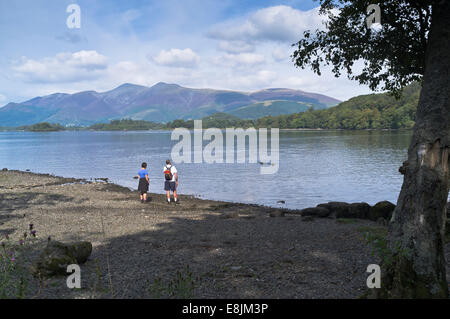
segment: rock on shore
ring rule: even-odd
[[[88,259],[92,252],[92,243],[85,241],[71,244],[67,244],[57,241],[50,241],[37,259],[31,267],[32,272],[37,276],[41,276],[46,277],[58,275],[66,275],[67,266],[73,264],[77,264],[79,265],[85,263]]]

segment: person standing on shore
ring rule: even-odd
[[[140,193],[140,197],[141,203],[143,203],[147,202],[147,193],[149,189],[149,180],[147,168],[147,163],[143,162],[141,166],[141,168],[138,172],[139,183],[138,186],[138,190]]]
[[[166,160],[166,165],[163,169],[165,178],[165,183],[164,190],[166,191],[167,197],[167,201],[170,205],[171,198],[170,193],[172,190],[174,198],[174,201],[177,205],[178,201],[177,194],[176,190],[178,186],[178,176],[177,169],[172,165],[170,160]]]

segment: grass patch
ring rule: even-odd
[[[362,227],[358,227],[357,230],[358,231],[364,234],[368,233],[372,234],[376,236],[380,239],[382,238],[386,238],[388,232],[386,228],[381,227],[365,226],[360,226]]]
[[[152,298],[159,299],[163,298],[164,299],[170,298],[177,299],[190,299],[194,298],[194,292],[196,284],[201,278],[194,278],[192,272],[187,264],[186,268],[181,271],[177,271],[174,278],[173,278],[167,283],[163,282],[162,278],[158,277],[149,285],[148,291]]]
[[[382,264],[386,267],[391,267],[398,258],[405,256],[409,253],[408,249],[402,248],[400,242],[395,243],[395,244],[391,249],[388,245],[387,234],[388,233],[386,228],[376,227],[364,226],[357,229],[363,233],[364,238],[369,248],[370,246],[372,256],[381,258]]]

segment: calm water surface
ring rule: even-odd
[[[286,207],[301,208],[329,201],[366,202],[373,204],[382,200],[388,200],[395,203],[402,183],[402,176],[398,172],[398,168],[405,159],[411,136],[411,132],[367,131],[280,131],[280,166],[277,174],[269,175],[260,175],[260,164],[192,164],[182,163],[176,165],[180,175],[179,192],[211,199],[278,206],[277,201],[286,200]],[[172,147],[177,141],[170,140],[171,132],[142,131],[138,132],[103,132],[84,131],[80,132],[58,132],[42,133],[20,132],[0,132],[0,169],[4,167],[22,170],[29,169],[34,172],[55,174],[61,176],[82,178],[107,177],[113,182],[135,189],[137,188],[137,181],[133,179],[144,160],[149,164],[151,192],[162,193],[164,180],[162,170],[165,160],[169,158]]]

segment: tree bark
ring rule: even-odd
[[[431,27],[428,39],[424,78],[416,116],[416,123],[408,153],[408,159],[402,168],[404,179],[398,201],[389,226],[388,247],[388,257],[382,266],[382,287],[375,292],[375,296],[383,298],[448,298],[449,294],[445,268],[444,241],[446,214],[446,206],[449,188],[450,104],[450,0],[437,0],[433,6]]]

